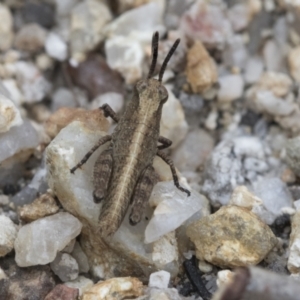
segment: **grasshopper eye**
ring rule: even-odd
[[[159,95],[161,102],[165,103],[167,101],[168,97],[168,93],[165,87],[164,86],[160,86],[158,90]]]
[[[140,92],[141,92],[145,90],[146,88],[147,90],[148,85],[146,81],[141,81],[137,83],[136,87],[139,93]]]

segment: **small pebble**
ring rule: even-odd
[[[78,276],[75,280],[67,282],[66,282],[63,284],[69,287],[76,289],[78,289],[80,298],[89,288],[90,288],[94,285],[93,281],[90,279],[83,276]]]
[[[300,46],[297,47],[292,49],[291,49],[288,55],[288,63],[290,71],[290,72],[295,81],[299,83],[300,81],[300,61],[299,57],[300,53]]]
[[[70,254],[66,253],[58,253],[55,259],[51,263],[50,265],[53,272],[64,282],[66,282],[71,280],[75,280],[78,276],[79,272],[78,265],[76,261]]]
[[[246,28],[248,25],[250,21],[249,4],[247,3],[238,3],[234,5],[228,10],[228,17],[232,25],[234,31],[238,32]]]
[[[91,101],[90,108],[92,109],[96,109],[100,107],[104,104],[108,104],[116,113],[120,113],[122,109],[124,106],[124,99],[123,95],[118,93],[112,92],[110,92],[100,95]]]
[[[286,62],[285,61],[286,59],[279,46],[274,40],[268,40],[265,44],[264,48],[263,49],[263,53],[266,69],[268,71],[278,72],[282,70]]]
[[[78,62],[82,61],[85,56],[85,53],[92,50],[103,40],[104,36],[103,29],[106,24],[111,21],[112,17],[111,13],[105,3],[94,0],[88,0],[90,1],[80,2],[74,7],[71,12],[71,16],[70,33],[71,37],[70,41],[71,55],[74,60]]]
[[[207,2],[203,0],[199,0],[192,5],[189,10],[184,13],[181,19],[180,28],[187,36],[193,40],[200,40],[206,45],[210,47],[224,46],[226,40],[232,33],[232,28],[230,23],[228,19],[225,15],[221,7],[217,4]]]
[[[152,243],[153,250],[152,251],[152,258],[155,265],[159,269],[163,269],[167,270],[172,273],[173,276],[179,272],[177,264],[179,257],[177,240],[174,231],[173,231],[166,234],[157,240]]]
[[[141,296],[143,293],[143,283],[136,278],[132,277],[120,277],[118,278],[112,278],[98,283],[93,286],[85,292],[82,297],[82,300],[102,300],[109,299],[113,297],[117,299],[135,298]]]
[[[284,207],[288,207],[293,208],[293,200],[291,195],[285,183],[281,179],[277,178],[263,178],[255,183],[253,186],[253,193],[261,199],[266,210],[270,212],[272,216],[273,221],[282,214],[281,209]]]
[[[66,107],[77,107],[76,102],[74,97],[74,93],[72,93],[72,91],[66,88],[62,87],[60,87],[53,92],[52,99],[52,109],[55,113],[59,108]],[[97,108],[96,106],[95,110]]]
[[[160,123],[160,135],[164,136],[172,141],[172,145],[168,148],[172,149],[176,148],[185,137],[188,131],[188,125],[185,116],[184,111],[181,105],[179,100],[177,99],[172,91],[170,86],[166,86],[169,96],[167,101],[164,105],[162,111],[162,115]]]
[[[53,114],[52,114],[45,124],[45,128],[48,135],[53,138],[65,127],[73,121],[77,121],[84,122],[87,127],[91,130],[98,128],[100,128],[105,131],[109,130],[108,129],[108,122],[104,116],[103,112],[99,109],[97,109],[90,111],[80,108],[63,107],[59,109]]]
[[[234,276],[233,272],[229,270],[222,270],[217,273],[217,277],[218,277],[216,282],[218,287],[220,287],[228,284],[233,280],[233,276]]]
[[[23,94],[24,98],[24,102],[29,103],[37,102],[42,100],[47,95],[51,88],[51,84],[45,78],[34,64],[30,62],[20,61],[15,63],[16,71],[17,83],[21,90]]]
[[[7,276],[1,267],[0,269],[0,280],[7,279]]]
[[[204,273],[208,273],[212,272],[213,268],[214,267],[210,264],[204,261],[202,261],[200,260],[198,264],[199,270]]]
[[[55,288],[43,299],[46,300],[77,300],[79,295],[79,290],[75,288],[72,288],[62,284],[59,284],[55,286]]]
[[[4,4],[0,4],[0,17],[1,21],[0,30],[0,51],[4,51],[8,50],[11,46],[13,39],[13,18],[11,13],[8,7]]]
[[[17,34],[16,34],[14,43],[16,48],[20,50],[31,52],[37,52],[43,48],[46,40],[47,32],[44,28],[34,23],[30,23],[32,24],[27,24],[22,27]]]
[[[187,57],[186,72],[187,76],[187,80],[191,87],[193,93],[199,93],[203,92],[211,87],[217,80],[218,75],[215,63],[208,53],[204,46],[200,41],[196,41],[192,47],[188,50]]]
[[[87,90],[91,99],[93,99],[99,95],[109,92],[114,92],[118,93],[123,94],[123,85],[122,79],[119,73],[111,69],[108,65],[106,61],[102,56],[98,55],[89,55],[85,61],[81,63],[76,67],[69,66],[68,71],[71,78],[75,84]]]
[[[286,168],[282,173],[280,179],[281,177],[281,180],[287,184],[291,184],[295,182],[296,181],[296,177],[294,172],[289,168]]]
[[[228,204],[233,205],[234,205],[246,208],[250,210],[256,205],[262,205],[262,201],[261,199],[257,197],[248,190],[246,186],[237,186],[233,191],[230,200]]]
[[[14,242],[16,238],[17,234],[17,230],[16,225],[12,222],[10,218],[9,218],[4,215],[0,215],[0,257],[4,256],[13,250],[14,246]]]
[[[33,152],[34,148],[38,146],[39,142],[38,136],[37,132],[28,120],[24,120],[22,125],[13,127],[7,132],[0,134],[0,162],[1,162],[10,157],[20,152],[25,150]]]
[[[38,2],[30,1],[25,3],[21,7],[21,13],[26,23],[36,23],[46,28],[51,28],[55,23],[55,7],[49,3],[45,2]]]
[[[234,75],[228,75],[220,77],[219,80],[220,88],[218,92],[218,101],[222,103],[230,102],[235,100],[241,97],[243,93],[244,83],[242,76],[238,74]]]
[[[45,42],[45,47],[47,54],[51,57],[60,61],[64,61],[67,57],[68,52],[67,54],[68,48],[67,50],[67,45],[60,36],[53,32],[52,32],[48,34],[48,35]]]
[[[0,195],[0,204],[1,206],[5,206],[9,204],[9,197],[6,195]]]
[[[21,125],[23,122],[21,115],[19,110],[13,102],[2,94],[0,94],[0,134],[6,132],[12,127]]]
[[[260,77],[263,72],[264,67],[262,59],[259,56],[249,57],[246,63],[244,77],[246,83],[251,84],[252,84],[258,81]]]
[[[148,286],[157,288],[164,289],[168,288],[169,283],[171,275],[170,273],[163,270],[150,274],[149,282]]]
[[[75,246],[76,240],[77,239],[72,239],[74,240],[71,240],[61,252],[66,253],[72,254],[71,253],[73,250]]]
[[[157,31],[164,32],[163,18],[164,6],[159,4],[159,1],[150,1],[150,2],[125,12],[111,22],[105,29],[107,36],[112,36],[135,37],[135,40],[142,42],[150,42],[153,32]],[[144,21],[147,20],[147,22]]]
[[[35,200],[31,203],[20,208],[18,212],[20,219],[26,223],[31,222],[43,217],[54,214],[58,212],[59,208],[57,205],[55,200],[51,194],[47,193],[41,196]]]
[[[294,171],[297,176],[300,176],[300,136],[298,136],[288,140],[286,144],[286,161],[290,168]]]
[[[105,51],[107,59],[107,62],[110,68],[119,72],[124,78],[127,84],[133,84],[139,80],[142,76],[142,66],[144,55],[143,49],[141,44],[135,39],[129,37],[121,36],[117,36],[106,40],[105,46]]]
[[[76,260],[78,264],[79,269],[79,273],[86,273],[88,272],[90,268],[87,256],[86,255],[83,251],[79,243],[77,242],[76,242],[73,249],[71,254]]]
[[[200,129],[195,129],[189,132],[186,137],[184,141],[177,147],[173,153],[173,158],[175,166],[181,171],[193,171],[204,165],[214,146],[214,141],[212,137],[205,131],[199,128]]]
[[[300,248],[300,213],[298,210],[293,217],[292,219],[291,230],[289,248],[289,253],[287,265],[288,270],[293,274],[299,274],[300,272],[300,258],[299,254]]]
[[[38,55],[37,54],[35,62],[37,66],[41,71],[45,71],[53,68],[54,64],[54,62],[52,58],[46,54],[44,53],[42,53]]]

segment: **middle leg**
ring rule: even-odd
[[[106,117],[110,117],[117,123],[119,122],[119,118],[112,108],[107,104],[105,104],[100,107],[100,109],[102,109],[104,113],[105,118]]]
[[[180,190],[184,192],[189,196],[190,196],[190,191],[180,186],[178,178],[177,173],[172,160],[163,152],[159,150],[158,150],[156,155],[162,158],[170,167],[172,173],[175,186]]]
[[[159,145],[157,148],[160,150],[165,149],[171,146],[172,145],[172,141],[167,138],[163,137],[164,136],[159,136],[158,141],[159,142],[163,145]]]

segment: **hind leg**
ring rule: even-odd
[[[135,225],[140,222],[147,202],[151,194],[152,190],[154,186],[157,182],[157,176],[154,169],[152,165],[147,167],[140,177],[136,186],[135,189],[132,199],[133,206],[129,217],[129,221],[131,225]]]
[[[96,162],[94,166],[93,183],[94,181],[94,190],[93,195],[95,204],[96,203],[100,203],[100,202],[105,196],[107,190],[111,175],[112,171],[113,160],[112,157],[112,149],[110,148],[101,153]]]

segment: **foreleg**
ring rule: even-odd
[[[107,104],[105,104],[100,107],[100,109],[102,109],[104,113],[105,118],[106,117],[110,117],[117,123],[119,122],[119,118],[112,108]]]
[[[157,152],[157,156],[158,156],[164,160],[170,167],[172,173],[175,186],[180,190],[186,193],[187,193],[188,196],[190,196],[190,191],[180,186],[178,178],[177,173],[172,160],[163,152],[159,150]]]
[[[112,136],[111,138],[110,134],[99,139],[99,141],[93,146],[91,150],[87,153],[86,154],[80,162],[71,169],[70,168],[70,172],[74,174],[75,171],[83,165],[98,148],[107,142],[111,140]]]

